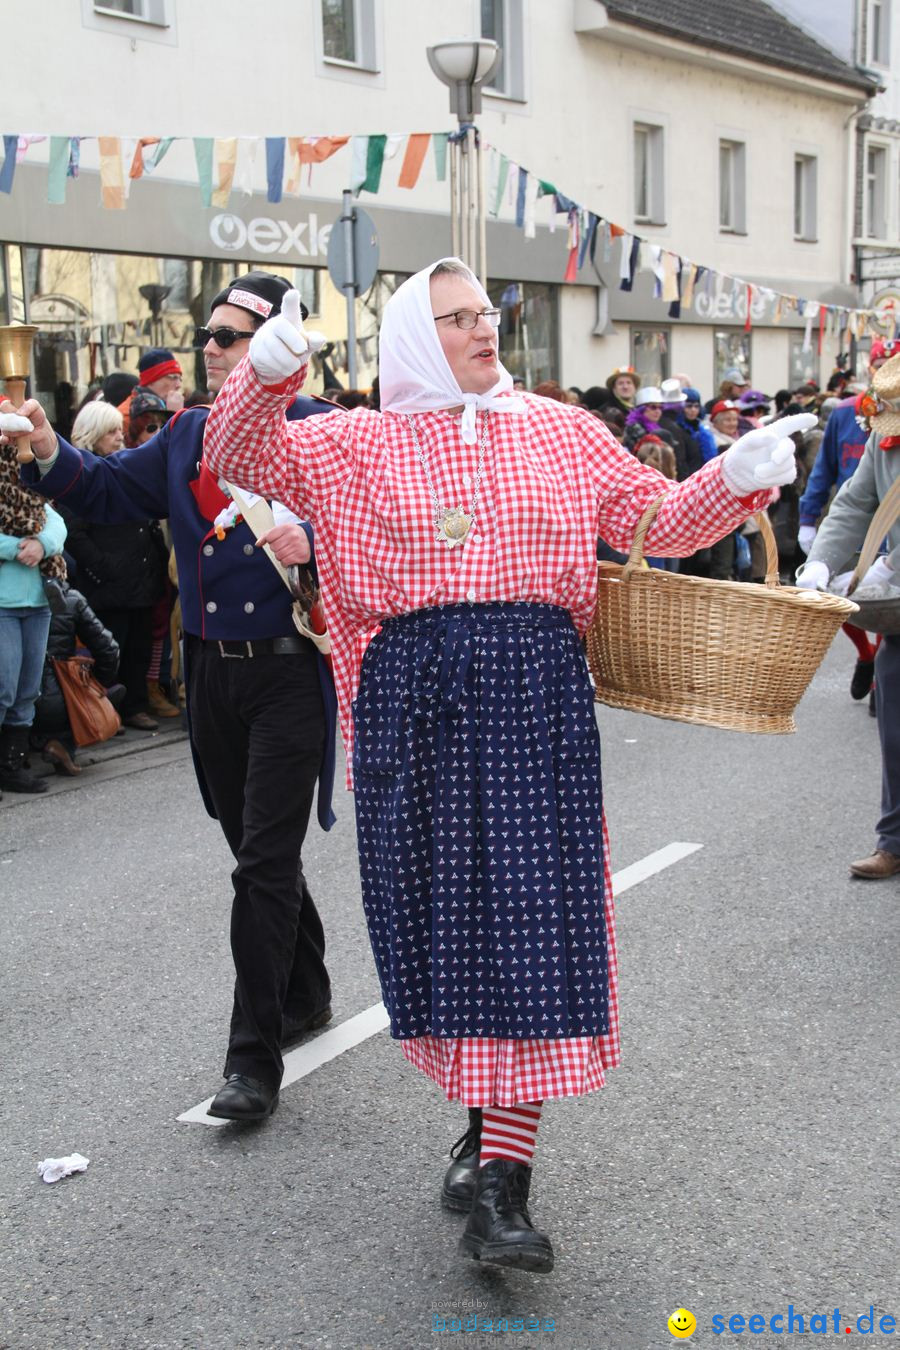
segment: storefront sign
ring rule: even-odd
[[[332,224],[320,226],[318,214],[312,213],[306,218],[294,222],[265,216],[258,216],[246,221],[234,214],[225,212],[215,215],[209,222],[209,237],[213,245],[224,252],[244,253],[248,250],[261,254],[286,256],[293,253],[301,258],[316,258],[326,256]]]

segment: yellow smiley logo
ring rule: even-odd
[[[697,1322],[695,1317],[687,1308],[679,1307],[670,1316],[667,1323],[668,1329],[673,1336],[680,1339],[689,1338],[697,1328]]]

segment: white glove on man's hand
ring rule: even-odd
[[[320,349],[325,340],[319,333],[305,332],[302,323],[299,294],[294,288],[285,294],[280,313],[265,322],[253,336],[249,349],[250,360],[261,383],[265,385],[279,384],[297,372],[307,362],[309,353]]]
[[[900,588],[900,575],[888,563],[884,556],[879,556],[862,578],[859,584],[858,591],[872,589],[881,593],[887,588]]]
[[[754,429],[741,437],[723,453],[722,476],[729,489],[738,497],[744,497],[766,489],[791,483],[796,476],[795,446],[790,438],[792,434],[808,430],[817,425],[818,420],[815,415],[802,413],[780,419],[767,426]]]
[[[818,560],[805,562],[797,572],[795,583],[796,587],[814,590],[823,590],[827,589],[830,572],[827,565],[823,562]]]
[[[807,555],[817,534],[817,527],[810,525],[800,525],[797,540],[799,548]]]

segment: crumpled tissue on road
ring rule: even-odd
[[[46,1183],[53,1183],[76,1172],[85,1172],[90,1161],[78,1153],[74,1153],[65,1157],[44,1159],[37,1164],[37,1169]]]

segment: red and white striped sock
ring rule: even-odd
[[[480,1153],[480,1167],[495,1159],[506,1159],[530,1165],[536,1146],[536,1137],[541,1114],[542,1102],[515,1105],[508,1108],[489,1106],[483,1108]]]

